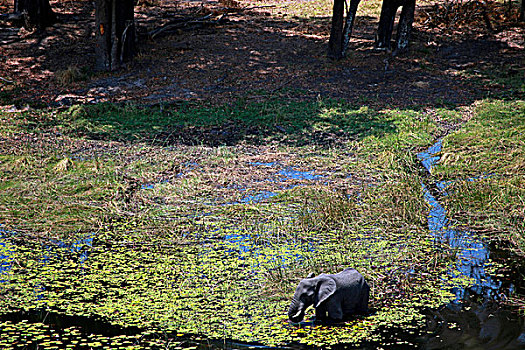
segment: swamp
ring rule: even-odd
[[[270,0],[138,1],[135,11],[138,32],[156,33],[138,43],[138,55],[117,72],[95,72],[92,39],[94,7],[91,1],[49,1],[60,21],[42,32],[25,30],[0,22],[0,275],[0,349],[525,349],[525,25],[518,20],[519,4],[514,1],[475,1],[419,1],[408,51],[397,55],[372,49],[381,6],[378,0],[362,1],[346,57],[336,62],[326,57],[332,2],[325,0],[276,1]],[[336,273],[350,266],[361,272],[370,286],[369,313],[333,325],[316,322],[313,307],[299,324],[288,321],[287,310],[298,282],[309,274]],[[175,16],[200,19],[161,36],[155,28]],[[0,13],[9,12],[11,3],[0,1]],[[211,16],[224,16],[211,23],[200,23]]]

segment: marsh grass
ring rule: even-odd
[[[473,118],[460,130],[444,139],[442,161],[437,169],[436,175],[448,180],[453,180],[446,203],[462,223],[484,230],[488,229],[494,233],[493,238],[511,240],[523,252],[525,248],[525,214],[523,210],[525,206],[525,137],[525,105],[523,101],[507,102],[495,100],[481,102],[477,107]]]
[[[8,243],[12,254],[0,304],[7,309],[48,309],[54,312],[100,318],[112,324],[141,327],[166,334],[201,334],[210,339],[232,339],[274,346],[295,343],[323,346],[379,340],[378,329],[392,325],[417,329],[423,322],[422,308],[435,307],[451,300],[447,288],[469,283],[441,278],[446,272],[449,256],[442,254],[425,228],[427,208],[423,199],[416,151],[431,144],[439,131],[431,113],[419,110],[381,110],[329,100],[298,102],[273,96],[266,100],[211,107],[205,104],[146,108],[129,105],[109,105],[79,106],[60,113],[12,114],[6,135],[12,138],[8,148],[4,143],[0,166],[1,178],[0,207],[9,227],[71,241],[86,232],[97,232],[87,260],[81,263],[77,253],[46,246],[46,240],[19,245]],[[309,273],[336,272],[348,266],[356,267],[371,282],[374,314],[339,327],[290,328],[284,312],[298,280]],[[274,131],[250,137],[231,128],[230,143],[214,143],[215,131],[232,124],[274,130],[276,124],[290,131]],[[182,125],[180,131],[196,130],[195,139],[207,139],[206,143],[188,144],[170,128],[174,124]],[[446,120],[457,118],[456,112],[444,110],[438,114]],[[272,192],[274,195],[246,202],[245,197]],[[172,139],[160,141],[166,130],[171,130]],[[58,129],[65,134],[58,139],[49,131]],[[335,143],[319,142],[330,134]],[[27,120],[46,119],[44,126]],[[41,288],[33,287],[36,278]],[[289,176],[295,173],[309,176]]]
[[[112,174],[92,170],[93,162],[75,162],[68,158],[58,159],[52,156],[41,158],[35,155],[25,156],[5,156],[0,156],[0,166],[3,178],[2,185],[3,190],[0,196],[0,211],[5,224],[48,235],[63,234],[74,232],[86,232],[96,229],[105,216],[105,211],[102,205],[102,200],[112,196]]]

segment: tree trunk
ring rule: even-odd
[[[360,0],[351,0],[350,6],[347,10],[346,19],[344,28],[343,33],[342,52],[342,56],[345,56],[349,45],[350,38],[352,31],[355,19]]]
[[[396,0],[384,0],[382,4],[379,23],[377,36],[376,41],[376,48],[390,50],[391,48],[391,40],[394,24],[396,13],[398,8],[402,5],[402,1]]]
[[[519,20],[521,21],[525,21],[525,0],[521,0],[520,15]]]
[[[96,39],[96,54],[97,58],[96,67],[99,70],[116,70],[125,62],[132,58],[135,50],[135,39],[134,10],[135,0],[96,0],[95,7]]]
[[[26,29],[43,29],[48,26],[56,22],[56,16],[52,9],[50,5],[49,0],[14,0],[14,12],[17,14],[22,14],[23,18],[23,24]]]
[[[334,0],[332,23],[329,44],[328,57],[335,59],[339,59],[345,56],[348,46],[358,6],[361,0],[351,0],[346,15],[346,21],[344,18],[345,6],[346,0]]]
[[[345,0],[334,0],[333,11],[332,23],[330,36],[329,41],[328,56],[334,59],[338,59],[342,58],[343,31],[344,8],[345,4]]]
[[[414,19],[416,0],[405,0],[402,6],[402,10],[399,21],[397,30],[396,47],[396,51],[399,52],[403,51],[407,49],[409,44],[409,38],[411,34]]]

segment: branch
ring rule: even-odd
[[[234,14],[245,11],[261,8],[267,8],[276,7],[276,5],[264,5],[260,6],[247,7],[236,9],[230,8],[224,9],[228,12],[222,14],[218,16],[214,20],[206,21],[212,18],[212,14],[211,13],[201,17],[194,17],[178,18],[171,21],[159,27],[148,32],[148,36],[152,39],[163,33],[168,33],[173,30],[183,28],[195,24],[217,24],[225,18],[229,14]]]
[[[264,8],[274,8],[277,6],[275,5],[262,5],[260,6],[244,7],[238,10],[239,11],[246,11],[255,9]]]
[[[2,77],[0,77],[0,81],[1,81],[7,84],[13,84],[14,82],[14,81],[6,79]]]
[[[0,14],[0,21],[7,22],[13,22],[22,21],[24,16],[22,13],[12,13],[8,14]]]
[[[178,19],[174,21],[169,22],[166,24],[149,32],[148,36],[152,39],[164,32],[167,31],[184,27],[190,24],[202,23],[207,19],[211,18],[212,14],[209,14],[198,18],[194,18]]]

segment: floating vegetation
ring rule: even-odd
[[[11,231],[0,231],[0,345],[10,348],[27,343],[29,348],[87,348],[171,349],[196,347],[295,346],[330,347],[344,345],[417,346],[429,316],[424,311],[434,310],[456,299],[454,291],[474,284],[455,261],[456,255],[430,233],[426,221],[429,208],[420,185],[422,178],[415,151],[430,145],[438,129],[427,113],[416,111],[379,111],[332,102],[294,105],[294,122],[303,122],[303,107],[311,114],[319,113],[319,125],[305,126],[295,137],[307,139],[309,130],[333,130],[340,123],[351,137],[341,139],[338,147],[297,143],[258,145],[243,144],[217,147],[175,145],[166,147],[99,141],[69,139],[51,152],[54,140],[39,140],[38,148],[0,156],[4,192],[0,192],[0,209]],[[297,282],[309,273],[336,272],[350,266],[359,270],[371,285],[371,314],[337,325],[315,324],[313,309],[307,311],[305,321],[297,326],[288,323],[286,311]],[[108,105],[98,106],[92,128],[81,135],[102,135],[109,140],[120,139],[112,130],[98,129],[110,111],[114,121],[121,119],[122,109]],[[141,124],[123,139],[150,138],[151,124]],[[151,123],[151,118],[130,107],[143,123]],[[245,106],[230,112],[243,115],[257,106]],[[502,268],[495,262],[486,275],[499,274]],[[74,117],[93,118],[84,108]],[[190,113],[183,119],[189,122],[194,115]],[[223,119],[220,109],[213,109]]]
[[[0,348],[7,350],[23,348],[28,349],[117,349],[121,350],[150,349],[176,349],[187,348],[188,340],[182,340],[177,341],[173,339],[167,340],[160,335],[156,335],[149,332],[139,333],[131,335],[122,334],[110,336],[91,332],[81,327],[73,326],[60,327],[60,323],[55,326],[41,322],[29,322],[26,318],[18,322],[6,321],[0,321],[0,327],[3,331],[0,335]]]
[[[397,236],[385,237],[363,251],[363,234],[347,237],[356,244],[345,244],[345,253],[335,251],[339,244],[336,240],[321,243],[313,249],[304,242],[272,242],[259,240],[238,229],[217,226],[201,237],[203,244],[178,246],[170,248],[139,245],[131,246],[114,243],[117,236],[112,232],[101,233],[95,237],[88,260],[81,264],[67,252],[71,249],[57,246],[56,251],[62,254],[50,254],[45,246],[28,243],[25,247],[16,246],[13,256],[17,261],[24,261],[24,266],[14,266],[4,274],[8,282],[2,285],[2,297],[0,304],[1,310],[42,310],[67,315],[76,315],[102,319],[112,325],[123,327],[135,327],[150,331],[161,331],[173,334],[204,334],[211,339],[234,339],[245,342],[256,342],[271,346],[283,345],[295,342],[309,345],[351,343],[375,340],[374,332],[381,327],[397,325],[419,329],[425,317],[418,311],[423,307],[437,307],[451,298],[451,293],[426,294],[429,289],[444,288],[446,283],[410,283],[423,279],[431,270],[406,275],[406,270],[414,264],[412,260],[405,262],[404,272],[395,272],[396,268],[389,264],[384,266],[381,256],[388,255],[390,261],[403,261],[408,254],[413,256],[416,246],[422,255],[433,250],[433,243],[418,238],[415,231],[412,243],[400,242]],[[367,272],[367,277],[373,284],[374,314],[339,327],[313,326],[294,327],[288,324],[285,311],[289,300],[283,295],[267,296],[266,278],[280,269],[293,270],[302,265],[319,268],[318,263],[327,264],[333,268],[351,265]],[[426,253],[420,248],[427,245]],[[289,291],[294,287],[290,280]],[[435,263],[429,260],[427,266]]]

